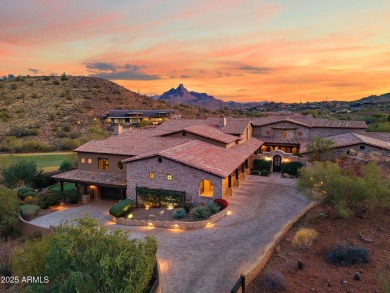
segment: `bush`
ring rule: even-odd
[[[54,79],[53,82],[54,85],[58,85],[61,83],[56,79]]]
[[[209,208],[206,206],[197,206],[191,211],[192,219],[196,221],[206,220],[207,219],[211,216],[211,212]]]
[[[262,159],[255,159],[253,163],[254,165],[254,169],[259,170],[270,170],[272,165],[272,161],[270,161]]]
[[[173,218],[178,219],[184,218],[186,214],[186,213],[185,209],[181,208],[177,208],[179,209],[175,209],[173,212]]]
[[[47,187],[56,183],[55,179],[53,179],[50,175],[42,173],[41,173],[34,177],[32,184],[31,184],[33,187],[38,189]]]
[[[23,200],[24,199],[28,197],[33,197],[37,194],[36,193],[35,191],[28,191],[24,193],[24,194],[20,196]]]
[[[281,163],[281,171],[282,173],[286,173],[293,176],[298,176],[298,172],[301,167],[303,167],[303,164],[300,162],[288,162],[284,163]]]
[[[81,145],[81,141],[78,139],[65,139],[60,143],[59,148],[59,149],[64,150],[73,150]]]
[[[182,205],[185,201],[185,192],[178,191],[172,190],[156,189],[152,189],[144,187],[136,187],[136,191],[138,196],[143,202],[144,204],[156,207],[167,206],[169,205],[178,206]]]
[[[326,261],[334,265],[345,266],[349,266],[354,264],[358,264],[367,263],[369,259],[368,249],[361,247],[345,247],[339,246],[334,248],[329,251],[326,257]]]
[[[268,176],[270,172],[269,170],[260,170],[260,175],[263,176]]]
[[[228,203],[225,199],[220,198],[212,200],[221,207],[221,211],[222,210],[228,207]]]
[[[46,152],[51,151],[51,147],[41,142],[32,140],[28,140],[26,141],[15,148],[15,151],[18,152],[26,152],[24,153],[33,152]]]
[[[212,215],[217,213],[222,209],[220,205],[214,202],[211,202],[207,204],[206,207],[210,210],[211,214]]]
[[[186,212],[187,213],[188,213],[192,210],[193,206],[193,204],[189,202],[184,202],[186,203],[182,204],[182,206]]]
[[[26,205],[21,205],[20,208],[21,214],[24,219],[28,221],[32,219],[33,216],[37,215],[40,209],[40,207],[36,205],[30,204],[24,204]]]
[[[63,192],[65,198],[68,203],[72,204],[76,204],[80,201],[81,197],[81,195],[76,191],[78,190],[68,190]]]
[[[12,253],[14,248],[14,244],[2,244],[2,251],[0,254],[0,275],[5,276],[3,277],[8,277],[12,276]]]
[[[30,129],[22,127],[13,127],[15,128],[11,128],[11,130],[6,134],[9,136],[20,137],[35,136],[39,135],[39,131],[36,129]]]
[[[300,228],[295,234],[292,241],[292,244],[300,248],[307,248],[311,246],[314,240],[318,235],[318,233],[316,230],[308,228]]]
[[[261,285],[265,288],[273,292],[283,291],[287,288],[286,283],[284,276],[281,273],[277,272],[266,271],[262,276],[261,279]]]
[[[46,192],[44,193],[40,193],[35,196],[35,198],[33,198],[32,202],[37,205],[42,209],[46,209],[51,206],[57,205],[62,201],[65,199],[63,194],[60,192]]]
[[[260,170],[252,169],[250,171],[251,176],[252,175],[259,175],[260,174]]]
[[[129,213],[130,212],[133,205],[133,201],[130,199],[123,199],[125,200],[121,200],[117,203],[112,206],[109,210],[110,215],[114,216],[115,217],[121,217]]]
[[[4,183],[7,187],[13,187],[20,186],[31,185],[36,177],[42,174],[43,170],[37,168],[36,162],[30,161],[26,161],[22,160],[14,163],[8,167],[3,169],[2,171]]]
[[[8,240],[8,236],[12,230],[14,225],[19,217],[19,201],[16,192],[14,191],[0,186],[0,234],[6,242]]]
[[[65,81],[69,79],[68,78],[65,72],[61,75],[61,81]]]
[[[60,165],[59,167],[59,171],[64,172],[69,171],[73,168],[73,164],[72,161],[68,160],[64,160]]]
[[[34,189],[30,187],[22,187],[17,190],[17,194],[19,197],[23,197],[23,195],[27,192],[34,192],[35,194],[35,189]]]

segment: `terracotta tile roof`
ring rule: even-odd
[[[265,143],[284,144],[298,144],[298,145],[307,141],[309,139],[305,138],[284,138],[266,137],[257,137]]]
[[[390,133],[386,132],[367,132],[363,135],[376,139],[381,140],[386,142],[390,142]]]
[[[84,183],[102,185],[112,186],[125,187],[127,186],[126,179],[126,175],[121,175],[109,173],[98,172],[88,171],[77,169],[70,171],[56,175],[52,176],[54,179],[67,181],[79,183]]]
[[[104,140],[93,140],[77,148],[75,151],[80,152],[112,154],[122,155],[135,156],[150,152],[155,152],[174,147],[180,144],[183,144],[192,140],[184,137],[160,137],[165,132],[154,129],[127,129],[121,134],[116,136],[114,135]]]
[[[232,148],[228,149],[212,145],[198,140],[194,140],[185,144],[153,154],[147,154],[139,156],[122,161],[122,162],[127,163],[156,156],[160,156],[189,166],[218,176],[224,178],[229,175],[247,159],[247,156],[243,154],[243,150],[238,151],[233,150]]]
[[[355,145],[360,144],[365,144],[383,149],[389,150],[390,152],[390,142],[388,142],[370,137],[362,134],[352,133],[347,133],[338,135],[332,136],[331,136],[324,138],[331,140],[335,142],[335,147],[337,148]],[[300,149],[300,153],[307,153],[306,143],[305,143],[301,145]]]
[[[250,118],[226,118],[226,126],[220,126],[222,127],[220,129],[224,132],[230,134],[240,135],[244,132],[251,120]],[[223,119],[221,124],[222,125],[223,125]]]
[[[265,143],[261,140],[256,138],[252,138],[247,141],[243,143],[235,145],[231,148],[230,149],[234,151],[238,152],[245,156],[247,158],[252,154],[259,148],[260,148],[263,143]]]
[[[279,122],[289,122],[294,123],[305,126],[311,128],[315,127],[324,128],[351,128],[364,129],[368,127],[364,121],[341,120],[319,119],[301,115],[297,114],[294,114],[289,116],[270,116],[262,118],[254,118],[252,121],[253,125],[258,126],[268,125]]]
[[[220,142],[228,144],[237,140],[240,139],[239,137],[227,134],[216,128],[208,125],[193,125],[195,126],[190,126],[180,130],[176,131],[172,131],[165,134],[162,136],[166,136],[175,133],[179,132],[184,131],[197,135],[214,140]]]

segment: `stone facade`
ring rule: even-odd
[[[127,173],[127,197],[136,200],[136,187],[146,187],[154,189],[161,189],[181,191],[186,192],[186,201],[204,202],[208,202],[216,198],[221,198],[223,193],[222,190],[222,178],[218,176],[191,167],[162,157],[160,163],[157,156],[155,157],[147,158],[142,160],[127,162],[125,166]],[[213,196],[211,197],[199,196],[199,185],[202,180],[209,180],[213,186]],[[154,179],[149,178],[150,173],[154,173]],[[166,179],[168,174],[172,176],[171,180]]]

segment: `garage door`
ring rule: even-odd
[[[119,189],[117,188],[115,188],[101,187],[101,199],[122,200],[121,199],[121,193]]]

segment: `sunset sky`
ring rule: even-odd
[[[134,91],[149,95],[160,94],[182,83],[190,90],[207,93],[225,101],[232,100],[244,102],[257,101],[300,102],[322,100],[352,100],[373,94],[382,94],[390,91],[390,0],[268,0],[241,1],[219,0],[198,1],[166,0],[137,1],[125,0],[66,0],[13,0],[2,4],[0,10],[0,76],[9,74],[36,75],[60,74],[96,76],[112,80]]]

